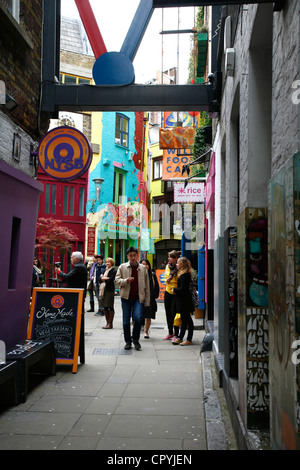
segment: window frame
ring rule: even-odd
[[[65,85],[65,77],[71,77],[75,79],[75,83],[73,85],[91,84],[92,80],[89,78],[75,75],[67,73],[62,73],[61,71],[60,76],[60,83],[64,85]],[[73,84],[68,84],[71,85]]]
[[[20,0],[10,0],[10,5],[6,6],[4,3],[4,6],[12,17],[16,20],[17,23],[21,22],[20,21]]]
[[[55,183],[45,182],[44,185],[44,214],[49,216],[54,215],[57,213],[57,184]]]
[[[162,156],[160,157],[153,158],[152,163],[152,181],[154,181],[161,180],[162,176],[163,158]],[[155,177],[155,166],[158,162],[159,166],[159,172],[160,176],[159,177]]]
[[[114,175],[113,196],[113,203],[116,204],[123,204],[123,200],[125,196],[126,192],[126,186],[125,188],[126,182],[126,173],[118,169],[119,168],[114,168]],[[120,194],[120,179],[122,179],[122,194]],[[121,197],[121,202],[120,200]]]
[[[128,149],[129,147],[129,123],[130,119],[125,115],[121,113],[116,113],[115,126],[115,144]],[[127,131],[123,131],[123,122],[127,122]],[[117,132],[121,133],[120,134],[120,142],[117,142]],[[117,127],[117,119],[120,118],[120,127]],[[124,145],[124,136],[126,136],[127,144],[128,145]]]

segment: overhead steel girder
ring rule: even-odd
[[[208,111],[211,100],[211,86],[206,84],[190,85],[133,85],[121,87],[105,87],[94,85],[61,85],[48,82],[43,83],[43,92],[42,111],[52,113],[60,111],[80,112],[85,111],[194,111]]]
[[[202,6],[215,6],[220,5],[224,6],[231,5],[257,4],[264,3],[275,3],[275,9],[281,9],[283,4],[284,0],[180,0],[153,0],[153,8],[172,7],[179,7]]]

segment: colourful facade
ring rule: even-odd
[[[92,113],[92,141],[99,143],[99,153],[94,155],[89,174],[89,188],[87,206],[87,232],[93,233],[90,229],[94,228],[94,251],[113,258],[117,266],[126,260],[126,249],[130,246],[135,246],[139,249],[144,249],[141,245],[141,237],[142,229],[148,229],[148,220],[149,194],[145,178],[145,170],[147,162],[147,120],[143,112],[109,112],[105,113]],[[96,187],[93,180],[98,178],[103,179],[100,196],[97,202]],[[86,258],[92,257],[92,251],[86,250]],[[88,245],[93,246],[92,242]]]

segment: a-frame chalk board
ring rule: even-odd
[[[54,342],[55,346],[56,364],[73,364],[72,373],[77,372],[80,336],[83,296],[84,289],[42,288],[33,288],[27,339],[36,340],[50,340]]]

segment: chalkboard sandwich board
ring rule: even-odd
[[[55,348],[56,364],[73,364],[72,373],[77,372],[79,348],[83,298],[84,289],[58,288],[35,288],[33,289],[27,339],[38,340],[50,340],[54,342]]]

